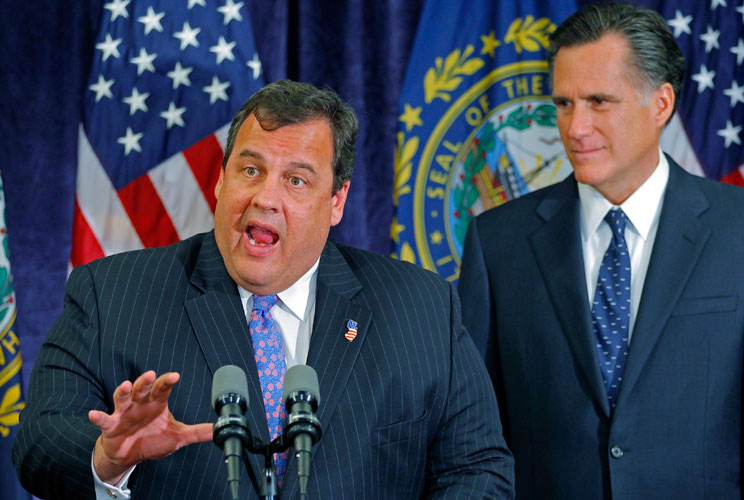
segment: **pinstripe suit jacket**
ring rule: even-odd
[[[460,322],[459,302],[453,288],[438,277],[411,265],[344,246],[327,243],[318,270],[315,320],[307,362],[318,371],[322,404],[317,412],[325,433],[313,451],[309,499],[512,498],[513,462],[503,440],[496,402],[483,364]],[[248,373],[250,402],[247,417],[251,431],[269,440],[248,327],[236,286],[225,269],[212,232],[167,247],[115,255],[75,269],[68,282],[64,310],[52,329],[34,366],[27,403],[14,449],[14,460],[23,485],[39,497],[72,499],[93,498],[90,455],[99,432],[86,418],[88,409],[113,410],[112,394],[117,385],[153,368],[158,374],[176,370],[182,377],[168,401],[175,418],[187,423],[214,421],[210,398],[212,374],[221,366],[234,363]],[[134,499],[227,499],[229,495],[221,452],[213,443],[202,443],[186,447],[161,460],[138,464],[129,483]],[[257,498],[256,487],[262,460],[252,456],[240,482],[244,498]],[[290,459],[281,498],[296,498],[298,489],[295,463]],[[344,339],[348,318],[358,321],[358,336],[352,343]]]

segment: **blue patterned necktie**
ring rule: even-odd
[[[627,218],[622,209],[611,209],[605,218],[612,231],[612,239],[602,260],[592,308],[592,317],[598,355],[601,370],[611,408],[615,408],[617,396],[621,382],[628,349],[630,308],[631,304],[630,293],[631,277],[630,258],[624,235]]]
[[[282,402],[283,384],[286,368],[286,364],[282,339],[274,321],[269,311],[278,301],[277,295],[260,296],[254,294],[249,326],[252,339],[255,360],[261,387],[269,432],[272,440],[282,433],[286,412]],[[288,450],[282,453],[274,455],[278,485],[282,485],[287,462]]]

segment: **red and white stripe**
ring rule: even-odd
[[[227,135],[228,125],[168,159],[117,192],[93,150],[81,125],[79,132],[79,154],[72,247],[70,261],[73,267],[104,256],[124,251],[171,244],[197,233],[210,230],[213,226],[213,214],[216,202],[214,188],[218,177]]]

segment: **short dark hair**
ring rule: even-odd
[[[649,93],[667,82],[671,84],[675,97],[673,113],[678,104],[685,71],[685,58],[663,17],[655,11],[625,2],[601,2],[587,5],[567,18],[550,36],[548,58],[551,76],[553,73],[555,58],[561,48],[581,45],[598,41],[604,34],[615,33],[624,37],[630,49],[629,65],[636,72],[632,77],[636,82],[636,87]]]
[[[332,194],[335,194],[352,175],[354,158],[354,147],[359,127],[358,119],[353,109],[332,89],[319,89],[310,84],[286,80],[279,80],[267,85],[252,95],[237,113],[233,119],[229,129],[226,148],[222,164],[223,169],[226,165],[233,148],[238,131],[246,119],[252,114],[264,130],[274,130],[290,124],[299,124],[321,119],[327,121],[331,130],[334,147],[332,162],[334,180]]]

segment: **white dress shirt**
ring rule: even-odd
[[[282,338],[287,369],[300,364],[306,364],[314,316],[319,258],[312,267],[289,288],[277,294],[279,299],[271,310],[271,314]],[[96,500],[108,500],[115,498],[126,500],[131,498],[131,490],[127,489],[127,483],[135,467],[130,468],[120,482],[115,485],[104,483],[97,475],[91,458],[91,465],[93,472],[96,494]],[[239,293],[247,322],[248,322],[253,303],[253,293],[238,286]]]
[[[657,231],[665,191],[669,175],[669,164],[663,153],[659,151],[660,160],[656,168],[649,178],[629,197],[619,206],[625,213],[630,223],[625,227],[625,239],[630,252],[631,268],[631,306],[629,326],[629,343],[631,339],[651,254]],[[615,206],[591,186],[579,183],[578,188],[581,207],[581,235],[586,283],[590,309],[592,304],[602,260],[612,238],[612,231],[603,218]]]

